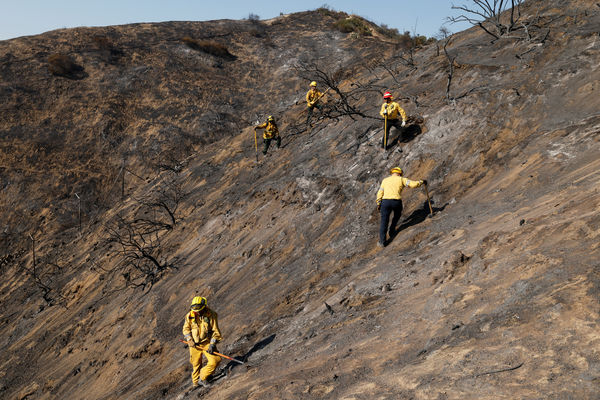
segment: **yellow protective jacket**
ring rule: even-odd
[[[309,107],[313,107],[316,102],[322,97],[322,93],[316,89],[312,90],[309,90],[306,95],[307,106]]]
[[[257,129],[265,129],[263,133],[263,138],[266,139],[270,139],[275,138],[279,136],[279,133],[277,125],[273,123],[269,122],[265,122],[265,123],[259,125],[254,128]]]
[[[400,114],[402,121],[406,122],[406,114],[403,108],[400,107],[398,103],[394,102],[390,102],[389,104],[384,102],[382,105],[380,112],[380,115],[385,118],[384,113],[387,107],[387,118],[390,119],[398,119],[398,114]]]
[[[401,200],[401,193],[404,187],[416,188],[422,185],[422,181],[408,180],[410,179],[395,175],[384,178],[379,189],[377,193],[377,204],[380,204],[383,199],[390,199]]]
[[[222,338],[218,325],[217,317],[217,313],[206,307],[201,313],[194,313],[191,311],[186,315],[182,331],[186,341],[192,338],[196,344],[203,345],[209,344],[213,338],[218,343]]]

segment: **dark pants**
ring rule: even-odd
[[[386,147],[389,146],[390,140],[390,131],[392,126],[399,130],[401,133],[402,127],[402,120],[398,119],[388,119],[387,122],[387,131],[385,132],[386,142]],[[383,149],[384,145],[383,138],[382,139],[381,146]]]
[[[277,137],[269,139],[263,139],[263,154],[266,154],[272,140],[275,140],[277,148],[279,148],[281,144],[281,138],[282,137],[278,136]]]
[[[319,104],[317,103],[312,106],[313,107],[308,107],[307,114],[306,124],[309,124],[313,113],[314,108],[316,108],[320,110],[322,110],[322,106]]]
[[[393,216],[390,228],[390,236],[394,235],[396,226],[399,220],[403,209],[402,200],[384,199],[381,203],[381,207],[380,211],[381,215],[381,220],[379,234],[379,241],[385,244],[386,236],[390,215],[393,211]]]

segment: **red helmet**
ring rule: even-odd
[[[392,94],[389,92],[385,92],[383,96],[384,99],[389,99],[387,98],[391,99],[392,98]]]

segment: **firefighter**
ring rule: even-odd
[[[391,175],[383,180],[377,193],[377,208],[380,212],[381,216],[381,221],[380,225],[378,247],[384,247],[386,244],[386,236],[390,215],[393,213],[392,223],[389,229],[389,234],[391,238],[395,233],[395,227],[400,218],[403,206],[402,205],[401,194],[404,187],[416,188],[427,183],[425,180],[412,180],[402,177],[403,173],[402,168],[395,167],[390,170]]]
[[[264,129],[263,136],[263,153],[265,156],[272,140],[275,139],[277,148],[280,148],[281,143],[281,139],[278,128],[273,116],[268,116],[267,122],[261,124],[254,127],[254,130],[260,129]]]
[[[312,115],[314,107],[320,110],[323,109],[319,101],[323,95],[317,88],[317,82],[314,81],[310,83],[310,88],[306,95],[307,109],[307,115],[306,124],[309,125]]]
[[[383,98],[384,98],[384,102],[381,107],[380,114],[386,120],[385,127],[385,134],[386,142],[388,142],[389,134],[392,126],[399,130],[406,125],[406,114],[403,108],[396,102],[392,101],[393,97],[389,91],[384,93]],[[382,147],[386,147],[388,143],[384,143],[382,139]],[[401,122],[399,121],[399,117],[401,117]]]
[[[207,302],[206,298],[199,296],[195,296],[192,301],[190,312],[186,315],[182,331],[189,348],[190,354],[190,362],[192,365],[192,388],[196,388],[200,386],[209,387],[210,383],[206,380],[214,373],[222,358],[212,353],[217,351],[216,345],[222,338],[218,325],[217,313],[207,307]],[[203,353],[207,361],[206,365],[202,368],[202,357]]]

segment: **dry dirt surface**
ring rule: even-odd
[[[600,5],[595,1],[527,1],[522,10],[522,28],[497,40],[476,27],[411,51],[364,20],[372,35],[340,32],[333,24],[348,15],[323,9],[260,21],[178,22],[61,30],[0,42],[0,240],[0,399],[597,399],[600,385],[600,95]],[[246,363],[222,362],[212,388],[192,391],[187,347],[179,342],[184,316],[194,295],[204,295],[217,313],[224,338],[218,349]],[[410,179],[427,179],[433,212],[431,216],[424,187],[403,191],[404,211],[396,234],[384,249],[376,248],[378,225],[375,198],[379,182],[398,164]],[[403,132],[392,131],[389,150],[382,151],[381,93],[390,90],[412,118]],[[282,134],[282,147],[256,152],[252,126],[274,114]],[[311,127],[305,127],[304,95],[312,79],[328,90],[323,111],[314,113]]]

